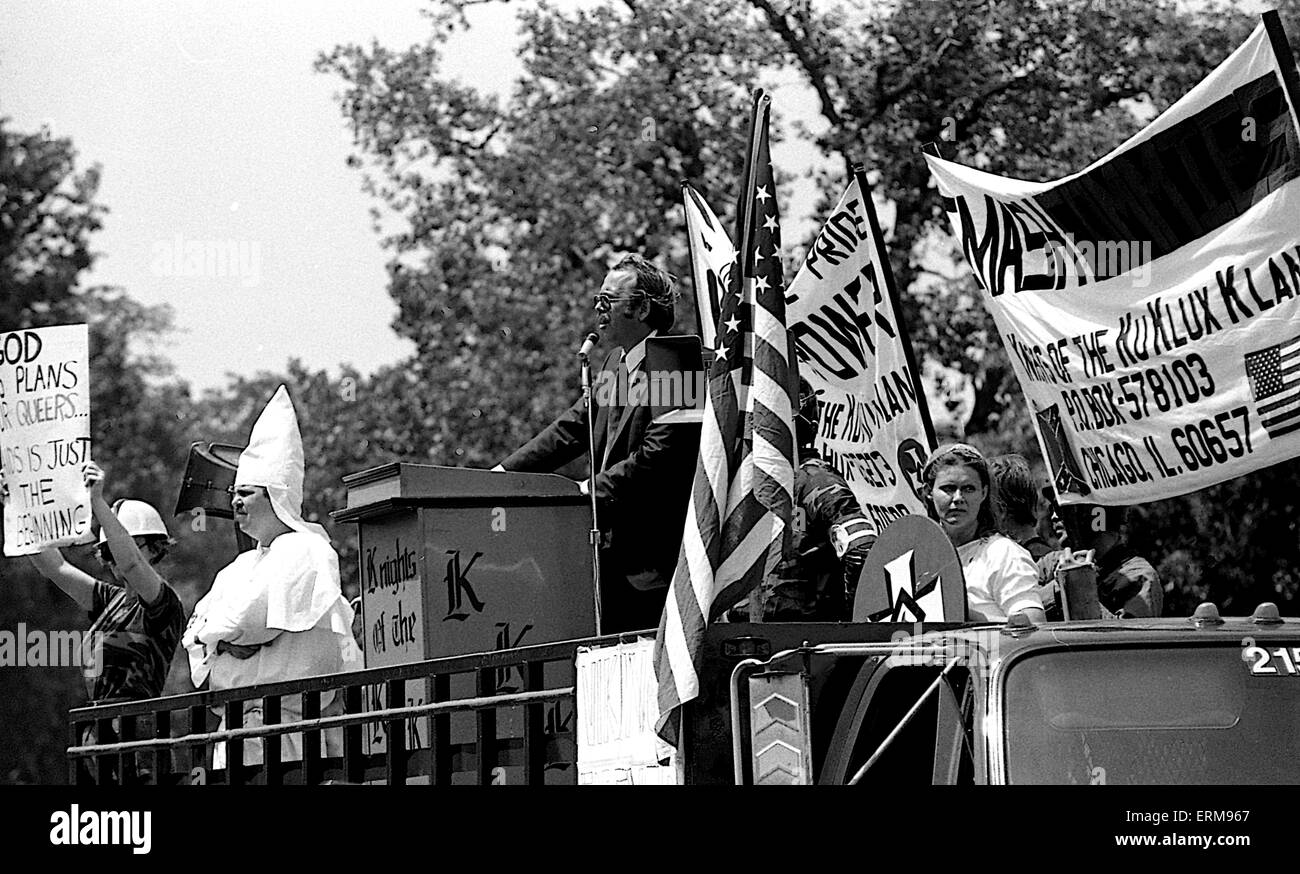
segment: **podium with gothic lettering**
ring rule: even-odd
[[[589,546],[590,510],[576,483],[562,476],[489,471],[403,463],[395,463],[346,476],[347,508],[334,514],[338,520],[359,523],[359,556],[367,667],[373,667],[585,637],[595,634],[593,587]]]
[[[589,544],[590,507],[575,482],[560,476],[395,463],[346,476],[347,507],[333,514],[337,520],[357,523],[366,667],[379,667],[589,637],[595,633],[593,584]],[[545,705],[546,782],[570,782],[576,756],[570,704],[556,702]],[[473,714],[452,714],[446,755],[459,764],[447,775],[452,783],[476,783],[476,724]],[[504,708],[497,717],[495,733],[503,749],[491,764],[494,779],[514,783],[522,763],[510,750],[525,728],[519,708]],[[423,716],[406,720],[406,750],[428,749],[431,742],[431,720]],[[496,671],[495,692],[522,692],[526,681],[519,670]],[[416,705],[434,699],[429,680],[411,680],[406,685],[405,704]],[[454,699],[478,695],[473,675],[454,676],[447,691]],[[366,753],[378,753],[388,746],[383,724],[370,724],[365,739]],[[372,712],[388,706],[383,685],[367,689],[365,707]],[[555,681],[572,682],[572,665],[561,665]]]

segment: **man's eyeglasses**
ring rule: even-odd
[[[614,303],[632,302],[640,300],[644,296],[640,293],[627,296],[615,297],[605,293],[598,293],[593,296],[593,308],[597,310],[611,309]]]

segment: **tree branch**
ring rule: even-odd
[[[806,27],[803,35],[796,34],[785,14],[777,11],[769,0],[749,0],[753,5],[764,14],[770,24],[804,71],[820,100],[822,114],[834,129],[844,129],[845,121],[836,106],[830,87],[833,76],[824,58],[815,55],[810,45]],[[849,155],[842,153],[847,173],[851,175],[852,160]]]
[[[466,149],[474,151],[483,151],[491,141],[503,128],[505,124],[504,119],[500,119],[491,130],[486,133],[481,141],[478,144],[468,143],[463,144]]]
[[[905,73],[901,81],[892,88],[886,89],[880,86],[881,80],[878,78],[876,116],[900,97],[912,89],[915,83],[923,74],[927,74],[939,62],[946,51],[954,45],[959,45],[960,41],[949,34],[942,42],[933,55],[911,66]]]
[[[1131,85],[1126,87],[1117,89],[1095,89],[1090,98],[1088,106],[1091,112],[1096,112],[1105,109],[1116,104],[1122,100],[1139,96],[1148,90],[1144,87]]]
[[[991,99],[1024,83],[1044,79],[1035,68],[1026,72],[1006,77],[991,84],[980,91],[971,102],[965,113],[956,120],[957,129],[955,133],[959,139],[980,117]]]

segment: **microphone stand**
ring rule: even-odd
[[[588,450],[590,465],[589,495],[591,508],[592,527],[589,532],[589,539],[591,547],[596,636],[602,636],[602,614],[600,572],[600,535],[597,512],[597,499],[594,486],[594,479],[598,471],[597,460],[595,456],[594,425],[594,414],[592,398],[592,377],[589,356],[586,352],[580,352],[582,390],[587,422]]]

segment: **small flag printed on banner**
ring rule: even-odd
[[[1247,354],[1244,361],[1251,388],[1262,423],[1271,439],[1300,429],[1300,335],[1282,343]]]

